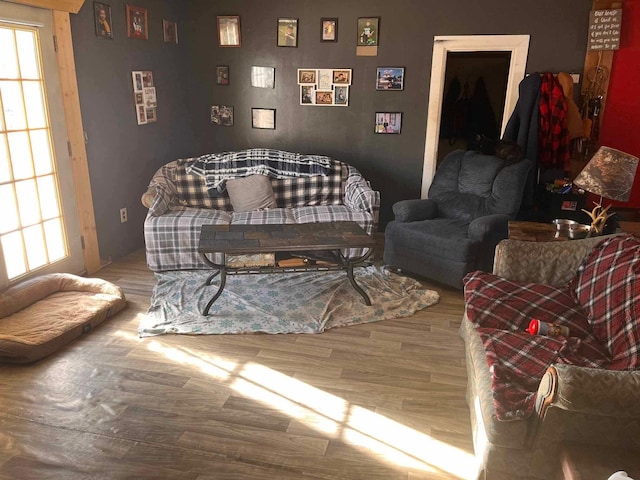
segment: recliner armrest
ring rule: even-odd
[[[395,220],[401,222],[407,222],[418,221],[436,218],[438,214],[438,208],[436,202],[430,199],[411,199],[397,202],[393,205],[392,209],[395,216]]]
[[[550,367],[540,383],[536,405],[536,409],[542,418],[548,408],[554,407],[573,412],[591,415],[605,416],[623,418],[640,418],[640,412],[640,371],[618,371],[594,368],[589,368],[563,364],[558,364]]]
[[[484,241],[488,241],[497,245],[498,242],[508,237],[508,224],[510,217],[503,214],[495,214],[478,217],[469,224],[469,238]]]

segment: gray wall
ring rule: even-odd
[[[92,1],[87,0],[77,15],[71,15],[71,22],[81,107],[84,127],[88,139],[87,152],[101,259],[117,258],[143,246],[143,223],[146,211],[139,200],[152,175],[159,166],[189,153],[194,146],[185,86],[185,60],[188,47],[184,43],[168,44],[163,43],[162,19],[184,23],[183,1],[177,0],[137,0],[132,4],[148,9],[149,40],[129,39],[126,32],[125,0],[104,0],[112,7],[113,41],[95,35]],[[135,115],[131,74],[132,70],[153,70],[158,102],[158,122],[138,126]],[[129,218],[127,223],[120,223],[119,209],[127,207]]]
[[[135,4],[149,9],[151,34],[149,41],[126,39],[123,1],[112,0],[116,39],[111,41],[94,37],[92,5],[88,0],[79,15],[71,15],[83,117],[89,139],[88,152],[102,257],[117,257],[143,245],[142,223],[145,212],[138,200],[155,168],[172,159],[204,153],[260,146],[328,155],[356,165],[382,194],[381,229],[392,218],[391,205],[401,199],[420,196],[433,37],[437,35],[501,34],[530,34],[531,40],[527,71],[582,71],[590,0],[542,0],[535,2],[504,0],[451,0],[443,3],[418,0],[323,0],[237,0],[233,2],[205,0],[138,0]],[[348,107],[300,107],[296,68],[352,68],[353,78]],[[137,127],[131,99],[130,70],[153,69],[158,91],[158,124]],[[356,57],[356,19],[365,16],[380,16],[380,45],[377,57]],[[241,15],[242,48],[218,48],[216,32],[216,15]],[[375,75],[377,66],[402,66],[406,68],[405,89],[401,92],[376,92]],[[401,135],[377,135],[372,132],[375,111],[403,111],[403,126]],[[299,48],[276,47],[277,17],[299,18]],[[249,73],[251,65],[276,67],[276,87],[272,91],[250,87]],[[250,112],[252,107],[276,108],[277,127],[275,131],[251,129]],[[210,105],[233,105],[236,123],[230,128],[210,124]],[[320,43],[320,17],[339,17],[338,43]],[[179,21],[179,46],[162,44],[161,18]],[[230,65],[230,86],[215,85],[215,65]],[[130,222],[121,226],[118,215],[119,207],[129,207]]]
[[[189,90],[196,134],[202,152],[259,146],[330,155],[355,165],[382,195],[381,228],[392,218],[391,207],[399,199],[419,197],[421,183],[433,39],[437,35],[502,34],[531,34],[528,71],[560,71],[581,72],[584,61],[588,14],[591,4],[588,0],[543,0],[535,2],[504,0],[451,0],[446,2],[359,0],[349,1],[281,0],[275,1],[237,0],[232,3],[194,0],[190,2],[188,31],[191,53]],[[296,68],[353,68],[353,80],[348,108],[299,106]],[[377,57],[356,57],[356,21],[363,16],[380,16],[380,45]],[[241,15],[242,48],[218,48],[216,34],[216,15]],[[401,92],[383,92],[374,90],[377,66],[406,66],[405,89]],[[375,111],[403,111],[403,125],[401,135],[377,135],[373,133]],[[299,48],[276,47],[277,17],[299,18]],[[251,65],[276,67],[276,85],[274,91],[250,87],[249,74]],[[250,129],[250,107],[276,108],[277,129],[273,131]],[[207,118],[210,104],[233,105],[235,112],[235,125],[231,127],[212,126]],[[320,17],[339,17],[339,42],[320,43]],[[230,86],[215,86],[215,64],[230,65]]]

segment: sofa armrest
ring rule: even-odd
[[[159,216],[169,210],[171,206],[177,204],[177,189],[175,183],[175,176],[177,165],[177,161],[166,164],[155,173],[150,182],[146,191],[141,198],[142,204],[149,209],[149,214],[153,216]]]
[[[475,218],[469,225],[469,238],[474,239],[491,242],[495,245],[500,241],[508,237],[508,224],[510,217],[503,214],[494,214]]]
[[[374,219],[374,231],[377,229],[380,205],[380,193],[372,189],[369,183],[360,175],[355,174],[348,177],[345,184],[345,188],[344,205],[353,210],[370,212]]]
[[[549,242],[537,242],[513,240],[503,240],[496,247],[493,270],[494,274],[513,281],[537,283],[541,283],[558,286],[566,284],[573,276],[583,260],[596,244],[606,237],[596,237],[580,240]]]
[[[429,199],[411,199],[397,202],[393,205],[392,209],[395,216],[395,220],[399,222],[407,222],[418,221],[436,218],[438,213],[437,203],[433,200]]]
[[[548,408],[553,407],[581,414],[623,418],[640,418],[640,371],[616,371],[603,369],[580,367],[572,365],[558,364],[549,368],[539,386],[536,406],[539,416],[543,418]]]

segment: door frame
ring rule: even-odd
[[[427,198],[429,188],[436,170],[441,116],[445,85],[445,77],[448,52],[485,52],[506,51],[511,52],[511,58],[507,81],[505,103],[502,124],[501,135],[516,105],[519,95],[518,88],[519,84],[525,76],[530,37],[529,35],[470,35],[466,36],[435,36],[434,41],[425,143],[421,194],[421,198]]]

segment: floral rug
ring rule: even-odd
[[[212,306],[207,317],[200,314],[217,290],[216,279],[210,287],[204,285],[211,271],[173,271],[156,274],[157,283],[152,295],[150,308],[142,320],[138,332],[140,337],[171,333],[180,334],[233,334],[259,332],[272,334],[283,333],[319,333],[331,328],[405,317],[438,302],[439,296],[437,292],[426,289],[416,280],[398,275],[376,266],[355,269],[356,282],[368,293],[373,306],[366,306],[362,297],[353,289],[344,272],[309,272],[278,274],[264,274],[229,276],[222,294]]]

